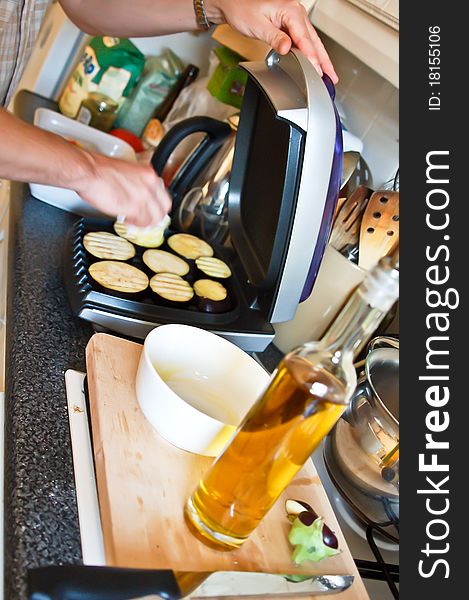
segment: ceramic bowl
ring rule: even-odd
[[[136,378],[136,390],[137,398],[144,415],[161,436],[174,445],[184,450],[208,456],[217,456],[235,431],[237,426],[268,383],[269,375],[254,359],[232,343],[214,334],[201,329],[184,325],[172,324],[158,327],[146,337]]]

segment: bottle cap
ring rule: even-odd
[[[146,148],[156,148],[165,135],[165,131],[163,126],[158,119],[152,118],[147,124],[143,133],[142,138],[143,143]]]

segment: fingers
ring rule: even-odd
[[[168,214],[172,207],[172,200],[166,188],[162,177],[156,176],[157,182],[157,189],[161,204],[164,210],[164,215]]]
[[[227,22],[241,33],[250,37],[264,41],[280,54],[286,54],[294,45],[309,58],[321,77],[325,72],[335,84],[338,78],[331,61],[319,37],[310,21],[305,7],[297,0],[275,0],[254,2],[250,0],[235,2],[231,0],[216,0],[222,8],[222,12]]]
[[[171,199],[167,191],[161,178],[156,175],[150,167],[151,171],[147,176],[145,183],[145,189],[140,191],[139,195],[133,195],[137,202],[130,203],[129,210],[127,217],[127,222],[140,227],[145,227],[157,225],[169,212],[172,204]]]
[[[287,34],[276,27],[266,18],[259,26],[257,34],[258,38],[266,42],[277,52],[282,55],[286,54],[290,51],[292,44],[292,40]]]
[[[157,176],[152,166],[126,162],[97,155],[93,158],[96,166],[92,176],[84,180],[78,192],[84,199],[104,213],[114,216],[119,214],[125,216],[128,223],[141,227],[156,225],[170,212],[172,202],[161,178]]]
[[[314,45],[320,65],[324,73],[326,73],[331,79],[335,85],[339,79],[337,74],[326,50],[320,38],[315,29],[311,23],[308,17],[306,17],[307,26],[309,33]]]
[[[139,227],[147,227],[152,225],[152,217],[146,206],[142,206],[139,211],[135,211],[135,207],[132,207],[132,212],[126,215],[125,222],[126,224],[133,225]]]
[[[322,71],[319,58],[308,25],[308,19],[306,13],[303,8],[299,6],[298,10],[292,9],[284,14],[282,18],[282,26],[287,31],[291,38],[294,45],[310,59],[320,76],[322,76]]]
[[[309,58],[320,76],[326,73],[334,83],[338,83],[338,77],[322,42],[310,21],[307,13],[303,6],[297,3],[289,3],[279,15],[280,21],[280,28],[289,35],[294,46],[296,47]]]

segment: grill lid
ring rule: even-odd
[[[295,49],[284,57],[272,52],[264,62],[242,63],[249,75],[237,135],[229,193],[229,221],[232,240],[250,282],[258,290],[252,308],[259,308],[270,322],[286,321],[294,316],[299,301],[306,298],[311,292],[328,238],[339,189],[342,151],[342,141],[340,125],[331,96],[333,84],[323,82],[308,59]]]

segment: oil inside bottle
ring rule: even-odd
[[[224,547],[237,547],[244,542],[321,441],[340,417],[345,408],[346,394],[345,383],[319,362],[315,365],[302,357],[291,353],[281,362],[274,377],[266,391],[249,412],[237,434],[203,479],[186,505],[186,516],[193,531],[206,542]]]

